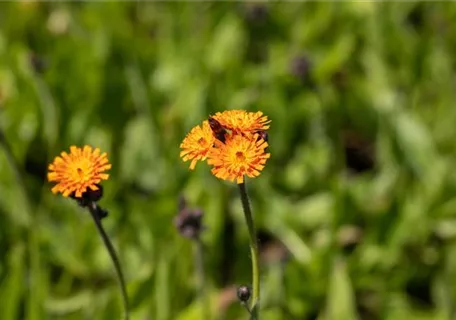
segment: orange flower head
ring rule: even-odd
[[[180,153],[180,157],[185,161],[191,160],[190,167],[192,171],[195,167],[198,160],[206,160],[209,150],[214,146],[215,138],[209,125],[208,121],[204,121],[202,126],[197,126],[192,129],[184,139],[179,147],[183,150]]]
[[[236,181],[239,185],[244,182],[244,175],[253,178],[259,176],[267,160],[271,155],[264,150],[268,147],[268,143],[261,138],[258,134],[250,134],[248,135],[233,135],[223,143],[216,141],[217,147],[210,150],[208,157],[208,163],[213,166],[212,173],[217,177],[224,180]]]
[[[261,111],[255,112],[247,112],[243,110],[230,110],[222,112],[218,112],[212,117],[216,120],[224,127],[237,133],[253,133],[257,131],[261,131],[269,129],[269,123],[271,122]]]
[[[49,165],[48,180],[57,183],[52,189],[53,193],[61,192],[65,198],[71,195],[77,198],[81,198],[83,193],[89,189],[94,191],[99,189],[97,185],[102,180],[107,180],[109,175],[103,172],[111,168],[106,153],[100,154],[100,148],[93,149],[87,145],[82,148],[74,146],[70,146],[70,153],[62,152],[60,156],[55,157],[53,163]]]

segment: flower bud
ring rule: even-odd
[[[291,62],[290,70],[292,75],[299,79],[303,80],[304,81],[309,79],[310,73],[312,66],[310,59],[305,55],[301,55],[293,58]]]
[[[250,299],[251,293],[249,287],[248,287],[244,285],[242,286],[240,286],[237,290],[237,295],[238,299],[242,302],[246,302]]]
[[[176,227],[181,235],[187,238],[194,239],[198,239],[201,233],[204,229],[204,226],[202,225],[203,211],[197,208],[196,209],[190,208],[187,205],[184,197],[180,197],[178,206],[179,210],[178,215],[174,219],[174,223]]]

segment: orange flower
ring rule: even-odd
[[[235,132],[240,133],[244,133],[248,132],[253,133],[257,131],[267,130],[270,126],[269,125],[270,121],[266,115],[265,117],[261,111],[255,112],[247,112],[243,110],[229,110],[222,113],[218,112],[212,117],[216,120],[224,127]]]
[[[208,155],[208,163],[213,165],[212,173],[217,177],[224,180],[236,181],[239,185],[244,182],[244,174],[252,178],[258,176],[262,170],[270,154],[264,151],[268,146],[267,142],[260,138],[259,134],[249,135],[233,135],[223,143],[217,141],[217,147],[211,149]]]
[[[91,190],[98,190],[97,184],[102,180],[107,180],[109,175],[102,172],[111,169],[111,164],[109,164],[106,153],[100,154],[100,149],[92,150],[92,147],[86,145],[83,149],[75,146],[70,146],[70,155],[63,151],[60,156],[55,157],[54,161],[49,166],[48,180],[57,183],[52,189],[53,193],[61,192],[65,198],[74,193],[74,197],[81,198],[83,193],[87,191],[87,187]]]
[[[209,125],[208,121],[203,121],[202,127],[198,125],[199,126],[194,127],[190,132],[184,139],[180,146],[182,150],[180,153],[180,157],[185,161],[191,160],[190,168],[192,171],[195,167],[198,160],[206,160],[209,150],[213,147],[215,139],[213,135],[212,131]]]

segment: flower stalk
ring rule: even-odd
[[[113,263],[120,288],[124,309],[124,319],[129,320],[129,310],[128,297],[124,277],[116,251],[103,227],[101,220],[107,216],[108,212],[100,207],[97,203],[103,195],[103,189],[100,182],[109,178],[109,174],[104,172],[112,168],[105,151],[103,154],[98,147],[94,149],[88,144],[81,148],[74,145],[70,147],[70,152],[61,152],[60,156],[55,157],[53,162],[48,167],[48,181],[56,183],[51,191],[55,194],[60,192],[65,197],[69,197],[75,200],[79,206],[88,209],[95,223],[97,230],[101,237],[111,259]]]
[[[101,220],[102,214],[102,209],[92,200],[88,205],[89,212],[90,212],[99,233],[101,237],[111,259],[113,263],[119,283],[122,299],[124,307],[124,319],[127,320],[129,319],[129,305],[124,276],[122,270],[116,251],[103,227]]]
[[[195,276],[197,280],[198,292],[201,303],[201,319],[210,319],[210,308],[211,306],[208,299],[205,286],[206,284],[206,277],[204,263],[204,243],[201,239],[201,235],[205,228],[202,222],[202,219],[204,214],[202,210],[198,208],[190,208],[187,203],[185,197],[181,196],[179,200],[178,209],[178,214],[174,219],[175,226],[180,234],[184,237],[189,239],[193,242],[194,252]]]
[[[259,257],[258,246],[253,218],[249,199],[245,183],[246,182],[239,184],[240,195],[245,218],[247,224],[249,236],[251,256],[252,266],[252,295],[250,305],[250,309],[251,319],[259,320],[260,285],[260,272]]]
[[[250,288],[248,286],[242,285],[244,286],[240,286],[237,290],[237,296],[242,305],[251,316],[251,311],[249,306],[247,302],[249,301],[251,294]]]

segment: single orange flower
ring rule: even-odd
[[[192,129],[184,139],[180,146],[182,150],[180,153],[180,157],[185,161],[191,160],[190,167],[192,171],[195,167],[198,160],[206,160],[209,150],[213,147],[215,139],[209,124],[208,121],[204,121],[202,126],[197,126]]]
[[[261,138],[258,134],[240,135],[231,135],[224,143],[216,142],[217,146],[211,149],[208,155],[208,163],[213,166],[212,173],[217,177],[224,180],[236,181],[239,185],[244,182],[244,174],[252,178],[258,176],[264,167],[267,160],[271,155],[264,150],[268,147],[268,143]]]
[[[225,128],[233,131],[237,133],[253,133],[257,131],[261,131],[269,129],[269,125],[270,121],[266,115],[265,117],[261,111],[255,112],[247,112],[243,110],[229,110],[222,112],[218,112],[212,117],[216,120]]]
[[[55,157],[54,161],[49,166],[48,180],[57,183],[52,189],[53,193],[61,192],[65,198],[72,194],[77,198],[81,198],[83,193],[89,188],[91,190],[99,190],[97,184],[102,180],[107,180],[109,175],[102,172],[111,169],[106,153],[100,154],[100,148],[92,149],[92,147],[86,145],[83,149],[75,146],[70,146],[70,155],[63,151],[60,156]]]

